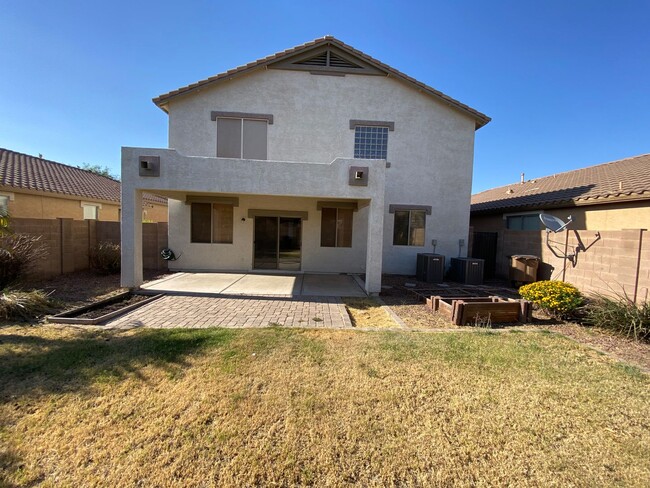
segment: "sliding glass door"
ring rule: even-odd
[[[254,269],[273,269],[299,271],[301,264],[301,219],[284,217],[255,217],[254,242]]]

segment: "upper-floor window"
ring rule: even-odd
[[[387,159],[388,127],[379,127],[357,126],[355,130],[354,158],[361,159]]]
[[[394,122],[388,121],[364,120],[358,120],[354,119],[350,121],[350,129],[355,129],[354,150],[354,158],[359,159],[387,159],[388,131],[394,131]]]
[[[267,121],[242,118],[217,118],[217,157],[244,159],[250,159],[263,160],[267,159]]]
[[[267,126],[273,124],[273,114],[212,111],[210,119],[217,122],[217,157],[244,159],[252,159],[263,160],[267,159]]]
[[[512,215],[506,217],[506,228],[510,230],[541,230],[541,222],[538,214],[522,214],[520,215]]]

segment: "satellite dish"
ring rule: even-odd
[[[555,233],[562,231],[573,221],[571,216],[568,217],[568,221],[565,223],[557,217],[549,214],[541,213],[539,216],[541,221],[545,225],[547,232],[551,231]]]

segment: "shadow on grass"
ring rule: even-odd
[[[0,335],[0,403],[15,401],[24,396],[37,396],[50,393],[62,393],[84,389],[94,382],[108,382],[118,380],[128,375],[139,375],[140,368],[150,365],[168,369],[172,373],[186,364],[186,359],[189,355],[228,345],[236,336],[237,331],[225,329],[190,330],[186,329],[160,330],[149,329],[127,334],[111,331],[83,332],[70,338],[45,338],[32,335],[10,334]]]

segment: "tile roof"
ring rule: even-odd
[[[6,149],[0,148],[0,186],[77,196],[92,200],[109,201],[119,203],[121,186],[120,182],[93,172]],[[167,205],[167,199],[156,195],[144,194],[142,199],[149,203],[162,204]]]
[[[291,56],[301,53],[322,45],[330,44],[358,57],[378,69],[420,89],[424,92],[473,117],[476,121],[476,129],[480,128],[490,122],[491,118],[480,112],[419,81],[376,59],[354,48],[331,36],[326,36],[268,56],[249,63],[180,88],[159,96],[153,99],[154,103],[163,109],[166,102],[173,97],[187,93],[204,86],[224,80],[229,80],[235,77],[269,65]]]
[[[613,199],[629,197],[650,198],[650,153],[616,161],[530,180],[523,183],[516,183],[484,191],[471,197],[471,213],[494,213],[510,209],[531,208],[545,208],[592,203],[611,203]]]

